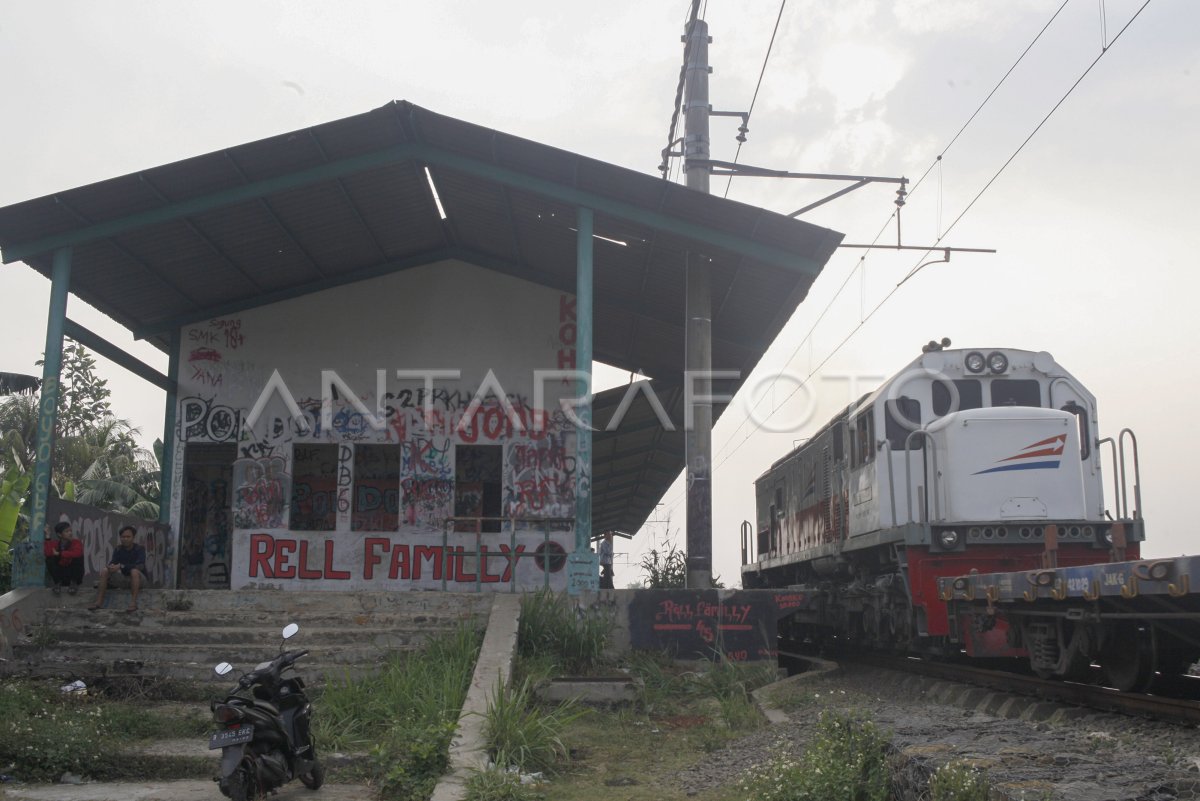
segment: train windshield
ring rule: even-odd
[[[996,379],[991,382],[991,403],[992,407],[1005,406],[1041,407],[1041,384],[1035,379]]]
[[[940,380],[934,382],[932,386],[932,403],[934,416],[940,417],[955,411],[982,408],[982,383],[976,379],[964,379],[949,381]]]

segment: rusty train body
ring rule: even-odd
[[[1105,661],[1113,663],[1106,680],[1125,689],[1145,688],[1148,676],[1169,663],[1186,668],[1200,634],[1131,623],[1129,599],[1074,593],[1074,606],[1056,572],[1096,564],[1146,565],[1139,558],[1144,534],[1135,439],[1127,429],[1116,439],[1101,439],[1095,397],[1048,353],[1008,348],[951,349],[931,342],[919,358],[842,412],[756,480],[756,525],[743,524],[742,582],[745,588],[787,588],[805,599],[794,615],[780,622],[782,637],[818,643],[837,641],[901,651],[1024,659],[1039,675],[1073,678]],[[1177,594],[1171,613],[1186,618],[1189,599]],[[1112,497],[1105,499],[1104,463],[1112,470]],[[986,588],[970,578],[982,575],[1001,577]],[[1128,664],[1129,649],[1146,654]]]

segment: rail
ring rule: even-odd
[[[475,576],[476,592],[481,592],[484,562],[488,557],[505,558],[512,567],[512,578],[509,582],[509,593],[517,592],[516,568],[521,558],[542,558],[543,587],[548,589],[551,564],[557,560],[566,561],[566,552],[560,555],[551,553],[549,547],[551,529],[556,527],[560,530],[572,531],[576,519],[565,517],[518,517],[457,516],[445,518],[442,528],[442,555],[444,564],[448,555],[459,557],[475,557],[480,561]],[[484,522],[508,523],[509,551],[483,552],[483,537],[485,533],[503,535],[503,532],[483,532]],[[517,523],[523,524],[530,528],[543,527],[543,551],[526,554],[517,550]],[[449,528],[463,523],[473,525],[476,543],[474,552],[460,551],[449,543]],[[442,568],[442,591],[447,590],[447,570]],[[464,532],[456,529],[456,533],[471,533],[469,529]]]

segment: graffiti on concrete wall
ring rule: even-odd
[[[234,486],[233,509],[234,523],[236,528],[267,527],[280,527],[284,525],[284,513],[291,494],[291,478],[282,457],[273,456],[256,459],[250,458],[237,459],[234,464],[233,476]]]
[[[51,527],[59,521],[69,522],[77,537],[83,542],[85,575],[97,575],[110,561],[112,553],[119,543],[118,536],[119,530],[126,525],[134,525],[136,532],[135,541],[146,549],[147,577],[153,587],[174,587],[173,565],[175,553],[169,527],[165,524],[114,513],[59,499],[52,499],[49,504],[47,522]]]

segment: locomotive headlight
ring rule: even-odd
[[[972,373],[980,373],[985,369],[986,363],[984,355],[979,352],[971,352],[966,355],[964,362],[966,369]]]
[[[1009,363],[1007,357],[1002,353],[997,351],[989,354],[987,358],[987,363],[988,367],[992,373],[999,374],[1004,372],[1008,369]]]
[[[960,539],[958,532],[953,530],[944,530],[938,533],[938,540],[943,550],[952,550],[958,547]]]

